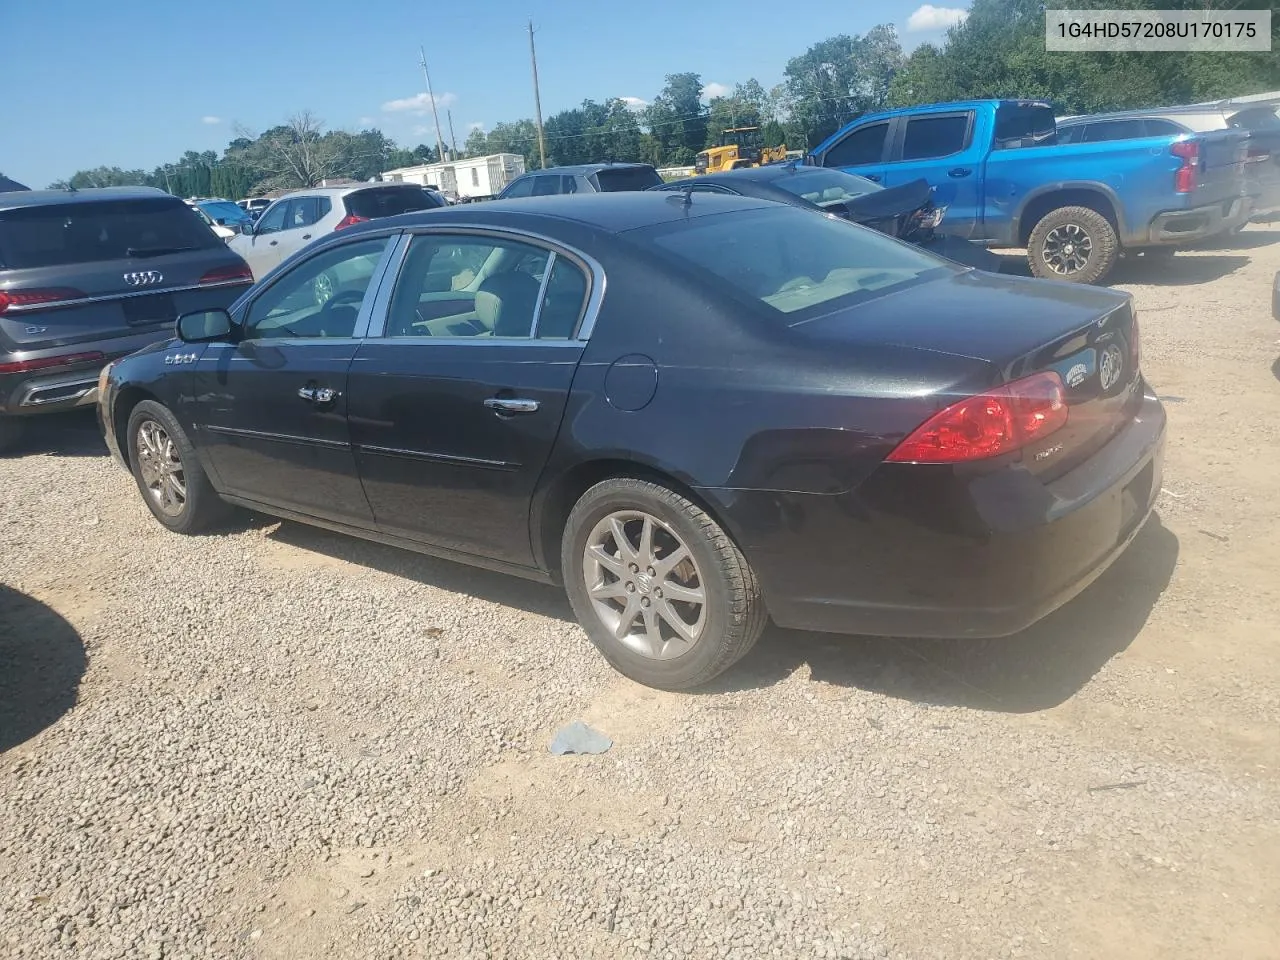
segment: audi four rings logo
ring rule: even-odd
[[[160,271],[151,270],[137,272],[125,273],[123,276],[124,281],[129,285],[133,287],[143,287],[157,284],[163,281],[164,277]]]

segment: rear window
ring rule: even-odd
[[[438,208],[441,204],[423,188],[406,187],[362,190],[345,196],[344,201],[348,214],[369,219],[376,219],[411,212]]]
[[[637,167],[635,168],[605,169],[594,174],[593,178],[601,192],[639,191],[664,183],[653,167]]]
[[[40,206],[0,212],[0,266],[17,269],[79,264],[183,251],[221,248],[222,242],[182,200],[159,198],[84,202]]]
[[[869,229],[779,204],[774,208],[718,214],[642,228],[627,234],[651,245],[666,257],[715,285],[729,286],[735,293],[757,301],[791,325],[873,297],[890,290],[961,268]]]
[[[1049,106],[1004,104],[997,108],[994,148],[999,150],[1051,145],[1055,143],[1056,128],[1053,110]]]
[[[883,189],[879,185],[868,179],[834,170],[811,168],[807,170],[797,171],[794,175],[781,177],[773,180],[771,184],[820,207],[830,206]]]
[[[1256,108],[1249,108],[1233,115],[1228,122],[1231,127],[1252,130],[1267,130],[1272,131],[1280,129],[1280,117],[1275,106],[1267,106]]]

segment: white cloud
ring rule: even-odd
[[[216,125],[222,123],[222,118],[211,115],[206,115],[201,118],[201,123],[208,125]]]
[[[482,122],[477,121],[473,121],[468,124],[468,130],[484,130],[485,124]]]
[[[960,8],[939,7],[928,4],[923,4],[908,17],[906,29],[913,32],[936,31],[944,30],[962,23],[968,17],[968,11]]]
[[[726,85],[716,82],[711,82],[704,85],[703,90],[703,97],[709,100],[726,96],[731,93],[731,88]]]
[[[650,103],[642,98],[631,96],[624,96],[619,98],[630,110],[637,111],[645,109]]]
[[[370,126],[376,122],[376,118],[369,116],[363,116],[359,118],[357,122],[359,126],[364,127]]]
[[[425,115],[431,111],[431,96],[424,92],[409,97],[391,100],[382,104],[381,108],[383,112],[394,113],[402,112],[417,115]],[[435,97],[435,103],[438,108],[447,108],[458,102],[455,94],[446,92]]]

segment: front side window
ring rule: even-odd
[[[512,198],[527,197],[532,195],[534,177],[522,177],[512,182],[503,194],[503,198]]]
[[[960,267],[911,246],[902,244],[878,232],[783,205],[772,208],[724,213],[629,231],[626,235],[650,246],[676,267],[694,273],[700,282],[715,285],[752,300],[789,325],[865,300],[924,278],[942,276]]]
[[[341,246],[306,260],[284,274],[251,304],[245,326],[245,339],[278,338],[348,338],[353,336],[359,312],[388,241],[385,236]]]
[[[823,167],[840,167],[873,164],[881,161],[889,126],[887,122],[879,122],[856,129],[828,150],[822,161]]]
[[[413,237],[391,299],[385,335],[389,337],[445,337],[530,338],[543,277],[551,256],[550,251],[525,242],[477,236],[424,234]]]
[[[290,205],[289,201],[282,200],[277,202],[272,206],[259,218],[255,233],[260,234],[266,234],[278,232],[285,229],[286,218]]]

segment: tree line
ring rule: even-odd
[[[759,125],[766,145],[808,149],[860,114],[884,108],[963,99],[1005,97],[1048,100],[1062,115],[1203,101],[1280,88],[1280,59],[1273,53],[1054,53],[1044,50],[1044,0],[974,0],[967,19],[947,32],[941,45],[924,44],[905,54],[893,25],[879,25],[860,35],[839,35],[820,41],[786,63],[781,83],[769,90],[753,78],[737,85],[728,93],[703,100],[708,88],[698,72],[671,73],[653,102],[641,106],[618,97],[591,101],[549,116],[543,125],[548,165],[634,160],[661,166],[690,165],[699,151],[718,143],[725,128]],[[317,117],[305,112],[255,137],[243,131],[222,153],[188,151],[176,161],[148,171],[105,168],[82,171],[56,186],[152,185],[180,196],[222,196],[235,199],[271,190],[315,186],[328,177],[367,180],[388,169],[438,160],[430,146],[400,147],[376,128],[354,133],[324,129]],[[529,170],[540,165],[537,125],[529,117],[470,132],[463,154],[521,153]],[[1271,0],[1056,0],[1053,6],[1080,9],[1269,9]],[[1280,50],[1280,18],[1273,18],[1273,47]]]

